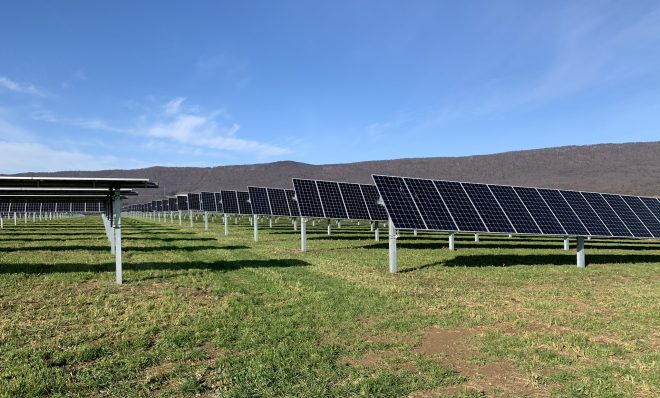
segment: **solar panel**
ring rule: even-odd
[[[433,229],[454,231],[458,229],[443,200],[435,186],[432,180],[405,178],[404,182],[421,216],[425,223],[427,229]]]
[[[169,206],[169,210],[172,211],[177,211],[178,209],[177,198],[175,197],[170,197],[172,198],[168,198]]]
[[[652,237],[652,235],[636,215],[619,195],[609,194],[602,194],[603,197],[635,237]]]
[[[325,218],[325,216],[315,181],[309,180],[293,179],[293,183],[297,199],[298,199],[299,208],[301,216],[308,217]]]
[[[162,200],[162,210],[165,211],[169,211],[169,199],[166,199]]]
[[[253,214],[260,215],[273,215],[270,205],[267,189],[262,187],[253,187],[249,186],[248,189]]]
[[[603,197],[600,193],[580,192],[580,193],[594,210],[612,234],[612,236],[619,237],[630,237],[633,235],[617,214]]]
[[[512,187],[508,186],[494,185],[488,185],[491,191],[510,221],[514,228],[516,233],[523,234],[540,234],[541,231],[531,215],[521,200]]]
[[[252,215],[252,209],[250,201],[249,203],[250,197],[249,192],[245,191],[236,191],[237,198],[237,202],[239,211],[239,214],[244,215]]]
[[[236,191],[228,191],[222,190],[221,192],[223,208],[223,212],[227,214],[240,214],[238,206],[238,203]]]
[[[560,193],[571,207],[578,217],[589,231],[592,236],[601,236],[608,237],[612,235],[606,226],[591,206],[581,194],[580,192],[559,190]]]
[[[660,223],[653,214],[639,197],[629,196],[622,196],[621,197],[642,222],[646,227],[651,234],[655,237],[660,237]]]
[[[466,183],[462,183],[463,188],[468,195],[472,203],[480,215],[483,221],[490,232],[511,233],[515,233],[516,231],[509,220],[496,199],[487,185],[483,184]]]
[[[647,207],[653,214],[656,218],[656,219],[660,221],[660,199],[653,198],[647,197],[641,197],[641,199]]]
[[[373,177],[380,195],[382,198],[393,223],[399,228],[406,229],[428,229],[419,213],[414,201],[404,182],[403,178],[399,177],[394,177],[375,175]]]
[[[362,192],[368,210],[370,215],[370,220],[375,221],[388,221],[388,216],[385,207],[379,204],[380,195],[376,186],[370,185],[360,184],[360,188]]]
[[[466,194],[460,183],[447,181],[434,181],[436,188],[442,197],[444,203],[451,214],[457,226],[459,231],[474,232],[488,232],[487,228]]]
[[[552,235],[566,235],[565,231],[556,218],[541,196],[535,188],[519,187],[514,187],[514,190],[522,201],[526,208],[530,213],[541,230],[543,234]]]
[[[211,192],[201,192],[201,207],[203,211],[210,212],[216,212],[217,210],[217,206],[214,194]]]
[[[76,201],[71,203],[71,211],[74,212],[84,212],[85,210],[85,203]]]
[[[30,212],[34,213],[35,212],[39,212],[41,205],[41,203],[39,202],[27,202],[26,205],[26,212]]]
[[[337,182],[321,181],[316,181],[316,183],[323,208],[326,218],[343,219],[347,219],[348,217],[339,188],[338,183]]]
[[[297,201],[293,199],[295,196],[295,192],[294,190],[286,189],[285,191],[287,198],[292,217],[299,217],[300,213],[299,206]]]
[[[42,207],[42,212],[55,212],[56,210],[56,203],[51,201],[52,202],[46,202]]]
[[[189,210],[202,210],[201,205],[201,197],[200,193],[188,193],[188,202]]]
[[[188,203],[188,196],[186,195],[177,195],[177,206],[178,210],[182,211],[186,211],[189,210]]]
[[[287,197],[284,189],[274,188],[267,188],[268,198],[270,203],[270,207],[272,211],[271,215],[280,216],[291,216],[291,212],[289,208]]]
[[[562,195],[556,189],[538,189],[538,191],[552,211],[555,216],[568,235],[583,236],[591,235],[589,231],[584,226]]]
[[[347,183],[338,183],[339,187],[346,209],[349,219],[360,220],[370,220],[370,215],[368,210],[359,184]]]
[[[10,201],[4,201],[0,202],[0,213],[6,213],[10,211]]]
[[[217,212],[223,212],[222,197],[221,193],[219,192],[214,192],[213,194],[215,198],[216,204]]]
[[[56,202],[56,211],[59,212],[70,212],[71,210],[71,203],[69,202]]]

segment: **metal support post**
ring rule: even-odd
[[[379,229],[377,226],[374,230],[374,238],[377,243],[379,241],[379,237],[380,233],[379,234]]]
[[[271,216],[269,219],[269,228],[271,228],[272,230],[273,224],[273,220]]]
[[[566,251],[570,250],[570,243],[569,236],[564,236],[563,245],[564,243],[564,250]]]
[[[190,227],[193,228],[193,224],[194,220],[193,219],[193,215],[192,210],[189,211]]]
[[[391,219],[388,224],[389,226],[388,232],[389,234],[389,269],[390,273],[396,273],[398,268],[397,265],[397,237],[396,230],[393,223],[392,224]]]
[[[121,196],[119,192],[116,192],[113,198],[114,210],[114,224],[115,252],[116,274],[116,284],[121,285],[123,281],[122,254],[121,220]]]
[[[307,251],[307,238],[306,233],[307,219],[303,217],[301,219],[301,229],[300,227],[301,235],[301,249],[302,253]]]
[[[293,230],[296,231],[297,231],[297,219],[294,217],[292,221],[293,223]]]
[[[226,237],[229,233],[228,222],[228,216],[225,212],[224,215],[224,234]]]
[[[253,222],[253,228],[254,232],[253,233],[254,237],[254,241],[257,242],[258,240],[258,218],[255,217],[254,221]]]
[[[475,233],[474,237],[474,241],[477,242],[481,241],[480,240],[480,237],[478,233]]]
[[[576,239],[577,247],[577,267],[580,268],[584,268],[586,267],[585,256],[584,237],[580,236],[579,235]]]
[[[327,235],[331,236],[331,221],[329,218],[327,221]]]
[[[449,250],[455,250],[455,235],[452,231],[450,234],[449,232]]]
[[[204,213],[203,219],[204,217],[204,227],[205,231],[208,231],[208,213],[206,210]]]

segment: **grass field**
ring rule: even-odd
[[[387,239],[375,243],[367,225],[344,224],[328,238],[323,224],[310,229],[308,253],[299,253],[299,236],[283,218],[272,230],[262,226],[259,243],[253,243],[250,225],[231,225],[230,236],[224,236],[219,221],[204,232],[199,221],[193,227],[124,218],[124,286],[114,285],[114,264],[99,216],[48,222],[8,225],[0,232],[0,396],[123,396],[322,397],[334,396],[429,397],[535,396],[578,397],[660,397],[660,242],[628,241],[587,241],[587,270],[576,269],[574,251],[563,252],[561,239],[482,237],[481,242],[458,235],[456,252],[447,251],[447,236],[403,233],[399,241],[399,275],[387,273]]]

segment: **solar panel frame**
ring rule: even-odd
[[[557,189],[538,188],[537,190],[546,203],[549,207],[568,235],[577,236],[590,236],[591,234],[578,217],[570,205]]]
[[[593,192],[581,192],[580,193],[598,215],[601,220],[606,226],[611,233],[613,237],[633,237],[632,233],[607,201],[603,198],[602,194]]]
[[[515,230],[517,234],[543,234],[538,225],[512,186],[488,184],[489,189],[504,211]]]
[[[511,222],[487,184],[467,183],[460,183],[486,226],[490,232],[505,233],[515,233],[516,231]]]
[[[338,184],[347,214],[349,220],[372,220],[369,212],[359,184],[340,182]]]
[[[457,231],[458,228],[443,199],[432,180],[413,178],[404,178],[403,181],[425,225],[425,229],[434,230],[440,230]]]
[[[221,190],[222,201],[223,207],[223,212],[226,214],[241,214],[238,206],[238,200],[237,196],[236,191],[231,190]]]
[[[206,191],[202,191],[200,194],[201,205],[201,209],[206,212],[217,212],[217,203],[216,203],[214,194],[211,192]]]
[[[213,192],[214,198],[215,196],[216,206],[217,212],[222,213],[223,213],[222,197],[221,192]]]
[[[513,189],[521,200],[541,230],[543,235],[565,236],[567,234],[563,227],[536,188],[514,186]]]
[[[380,175],[372,175],[374,180],[381,199],[382,198],[388,213],[389,218],[396,227],[402,229],[415,229],[424,230],[428,229],[402,177],[395,177]]]
[[[291,212],[288,203],[287,197],[284,189],[278,188],[267,188],[267,192],[271,210],[271,214],[275,216],[280,216],[291,217]]]
[[[577,191],[559,190],[560,193],[571,207],[578,217],[589,231],[590,236],[610,237],[614,236],[598,214],[584,197],[581,192]]]
[[[640,198],[644,203],[650,211],[651,211],[658,221],[660,221],[660,199],[651,197],[640,197]]]
[[[626,203],[630,208],[637,216],[651,234],[656,238],[660,238],[660,223],[653,214],[639,197],[625,195],[621,195],[621,197]]]
[[[256,215],[272,215],[273,213],[271,207],[269,198],[267,188],[261,187],[248,186],[248,190],[250,198],[250,202],[252,206],[252,213]]]
[[[345,205],[342,198],[338,183],[336,182],[320,180],[315,180],[323,208],[326,218],[333,219],[348,219],[348,216]]]
[[[295,191],[290,189],[285,189],[286,197],[287,195],[288,202],[292,217],[298,217],[300,216],[300,212],[299,205],[297,200],[294,200],[295,196]]]
[[[238,214],[243,215],[252,215],[252,205],[251,207],[249,192],[245,191],[236,191],[237,201],[239,212]]]
[[[602,196],[616,213],[634,237],[641,238],[649,238],[654,236],[651,233],[624,200],[620,195],[612,194],[602,194]]]
[[[371,221],[388,221],[388,214],[386,209],[383,205],[379,204],[380,197],[380,193],[375,185],[360,184],[360,188],[364,197],[367,208],[369,212]]]
[[[299,207],[300,213],[302,217],[322,218],[326,218],[324,210],[315,181],[311,180],[293,178],[292,180]]]
[[[459,231],[464,232],[489,232],[481,217],[472,203],[469,197],[459,182],[439,180],[432,180],[445,205],[449,211]]]
[[[187,211],[189,210],[188,203],[188,196],[186,195],[178,195],[176,196],[177,200],[177,209],[180,211]]]

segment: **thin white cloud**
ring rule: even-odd
[[[40,110],[29,113],[33,119],[43,121],[88,129],[118,133],[124,133],[128,134],[132,133],[132,130],[123,128],[114,127],[99,119],[75,119],[63,118],[55,115],[53,112],[44,110]]]
[[[275,156],[282,155],[292,152],[287,148],[268,144],[252,140],[237,138],[236,135],[240,128],[238,124],[234,123],[228,126],[220,126],[216,120],[218,116],[225,113],[220,111],[206,114],[200,112],[194,113],[183,110],[181,106],[185,98],[179,96],[164,105],[165,115],[159,120],[146,127],[144,131],[149,137],[161,138],[192,146],[233,152],[250,153],[259,156]]]
[[[166,114],[171,115],[176,114],[180,112],[182,103],[186,100],[186,97],[177,97],[168,102],[164,105],[164,110]]]
[[[40,143],[28,142],[13,142],[0,140],[0,151],[3,155],[0,164],[0,174],[10,174],[24,172],[46,172],[68,170],[98,170],[122,168],[133,168],[146,167],[144,163],[138,161],[122,159],[110,156],[98,156],[79,152],[75,150],[63,150],[51,148]]]
[[[4,76],[0,76],[0,89],[7,90],[15,93],[31,95],[45,97],[45,93],[40,90],[32,84],[28,83],[19,83],[8,78]]]

